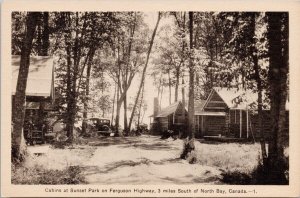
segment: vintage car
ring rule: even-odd
[[[115,133],[111,130],[110,125],[110,121],[109,119],[101,118],[90,118],[88,122],[89,123],[92,125],[93,131],[94,131],[98,134],[96,135],[114,136]]]

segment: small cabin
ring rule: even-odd
[[[55,95],[54,84],[54,69],[53,58],[48,56],[30,56],[30,63],[26,89],[25,94],[26,94],[25,119],[25,128],[27,122],[33,123],[36,134],[42,130],[42,126],[43,120],[40,119],[40,116],[46,117],[48,113],[54,110],[53,104]],[[13,102],[16,91],[17,82],[18,78],[20,63],[20,56],[12,55],[12,102]],[[26,137],[26,130],[26,129],[23,130]]]
[[[183,105],[181,101],[174,103],[167,107],[166,107],[159,111],[155,111],[155,113],[150,117],[153,117],[153,121],[151,124],[151,128],[150,130],[152,134],[160,134],[165,131],[170,130],[176,131],[179,132],[179,131],[183,132],[185,125],[186,127],[187,121],[187,111]]]
[[[196,101],[195,104],[196,136],[200,137],[219,136],[238,138],[255,138],[259,136],[257,132],[258,123],[257,108],[257,93],[234,88],[229,89],[225,88],[216,87],[211,90],[207,100]],[[266,104],[263,110],[263,127],[264,133],[268,136],[271,132],[271,120],[269,108]]]

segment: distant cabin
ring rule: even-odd
[[[154,103],[154,114],[150,117],[154,120],[149,122],[151,123],[150,129],[151,133],[155,135],[161,134],[163,132],[167,130],[179,130],[183,131],[185,127],[187,124],[187,111],[184,107],[181,101],[173,103],[169,106],[166,107],[159,111],[158,108],[158,102],[155,102]],[[158,99],[156,98],[155,97],[155,101]]]

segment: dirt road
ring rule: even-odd
[[[63,170],[71,166],[79,166],[82,173],[89,184],[193,184],[197,183],[206,184],[211,184],[220,183],[221,174],[223,170],[246,172],[252,171],[256,164],[259,153],[259,144],[218,143],[195,141],[197,161],[196,164],[190,164],[185,160],[179,159],[183,145],[183,140],[172,140],[174,139],[161,140],[159,137],[143,135],[138,137],[101,137],[97,138],[83,139],[81,143],[63,148],[54,148],[48,145],[28,147],[28,151],[42,153],[41,155],[33,154],[31,159],[27,160],[24,166],[29,167],[41,166],[45,169],[50,170]]]
[[[180,153],[182,149],[182,140],[175,140],[170,139],[166,140],[162,140],[158,137],[148,136],[139,136],[141,137],[117,138],[110,137],[105,139],[100,139],[89,143],[89,145],[97,147],[93,154],[84,165],[83,173],[88,183],[93,184],[181,184],[204,183],[213,183],[218,182],[218,176],[221,172],[214,168],[197,164],[188,164],[187,161],[179,159]]]

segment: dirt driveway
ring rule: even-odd
[[[155,136],[142,135],[138,137],[104,137],[85,140],[85,143],[78,144],[62,149],[55,149],[50,146],[46,149],[45,154],[37,156],[33,155],[32,159],[28,160],[26,164],[27,167],[41,166],[45,169],[62,170],[70,166],[79,166],[88,184],[193,184],[197,183],[208,184],[220,184],[221,173],[225,170],[246,172],[251,171],[255,167],[259,150],[259,144],[217,143],[195,142],[197,159],[197,164],[190,164],[185,160],[179,159],[183,144],[183,140],[175,140],[171,139],[163,140]],[[30,147],[29,151],[39,150],[39,147]]]

